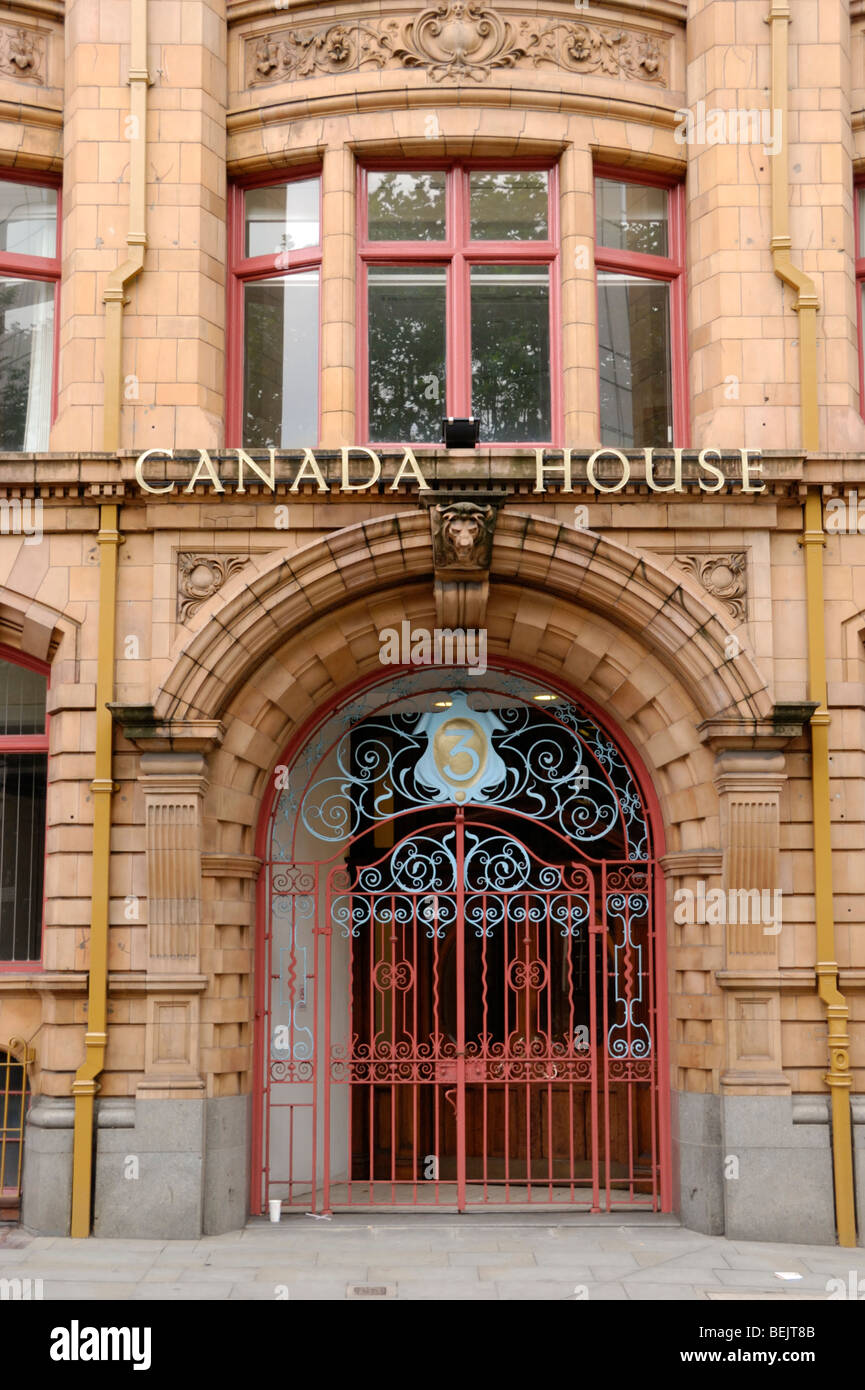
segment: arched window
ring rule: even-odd
[[[40,664],[0,650],[0,967],[39,963],[41,956],[44,874],[48,737],[46,719],[47,674]]]

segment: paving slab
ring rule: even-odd
[[[312,1221],[297,1213],[276,1224],[257,1219],[243,1229],[214,1237],[178,1241],[39,1238],[16,1226],[0,1226],[0,1278],[43,1278],[46,1298],[67,1299],[278,1301],[287,1292],[289,1301],[346,1301],[352,1285],[393,1286],[396,1300],[458,1301],[483,1299],[570,1301],[647,1300],[795,1300],[828,1298],[827,1279],[865,1278],[865,1256],[836,1247],[736,1242],[682,1229],[674,1219],[630,1215],[627,1224],[607,1215],[570,1214],[554,1225],[544,1212],[497,1212],[459,1216],[441,1211],[414,1215],[378,1212],[338,1214],[330,1221]],[[775,1279],[775,1271],[801,1272],[803,1279],[788,1283]]]

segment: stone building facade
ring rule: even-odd
[[[495,1204],[672,1209],[693,1229],[738,1237],[856,1244],[855,1195],[865,1205],[865,753],[865,439],[857,176],[865,169],[865,7],[860,0],[606,0],[594,4],[298,0],[13,0],[0,9],[0,500],[0,635],[6,691],[0,1048],[31,1059],[20,1216],[39,1233],[188,1237],[234,1229],[278,1196],[286,1208]],[[544,918],[524,957],[508,926],[521,911],[506,881],[397,880],[394,855],[434,822],[462,850],[494,832],[558,879],[564,919],[546,880],[522,881],[523,908]],[[424,659],[411,634],[482,633],[486,665]],[[440,417],[481,419],[477,447],[444,447]],[[386,748],[364,778],[362,729],[387,722]],[[470,776],[436,744],[437,718],[469,760]],[[549,727],[576,800],[543,760]],[[389,854],[383,897],[372,901],[364,873]],[[745,924],[730,911],[743,894],[773,908]],[[498,973],[506,999],[494,1019],[480,984]],[[407,634],[393,667],[382,664],[384,634]],[[645,833],[641,850],[620,826],[629,804]],[[528,780],[509,796],[510,749]],[[306,798],[330,778],[334,803]]]

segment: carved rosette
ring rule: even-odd
[[[726,554],[706,555],[694,554],[676,556],[676,563],[696,577],[710,595],[719,599],[734,618],[741,622],[746,618],[747,581],[746,556],[745,552],[734,552]]]
[[[177,599],[177,617],[179,622],[184,623],[198,611],[204,603],[216,593],[230,577],[248,563],[249,556],[230,556],[183,552],[178,555]]]
[[[319,76],[353,72],[365,67],[403,67],[423,70],[432,81],[485,82],[495,69],[550,66],[576,74],[596,74],[668,86],[669,37],[665,34],[601,24],[551,18],[544,22],[535,17],[509,19],[480,0],[452,0],[424,10],[411,20],[347,20],[324,27],[299,26],[248,37],[245,44],[245,80],[248,87]]]
[[[25,27],[1,25],[0,30],[0,75],[28,80],[44,86],[46,78],[46,36],[40,31]]]

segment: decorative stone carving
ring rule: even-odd
[[[478,628],[484,625],[489,588],[488,572],[491,564],[493,538],[499,508],[503,499],[493,494],[468,497],[452,495],[438,499],[424,499],[429,508],[435,576],[435,596],[437,620],[442,628]]]
[[[144,789],[148,908],[148,971],[158,973],[182,968],[197,969],[198,963],[201,898],[201,805],[207,787],[205,758],[199,753],[149,753],[142,755],[140,783]]]
[[[38,31],[19,27],[13,29],[5,26],[0,26],[0,74],[30,80],[42,85],[45,81],[45,61],[46,55],[45,36]]]
[[[247,86],[355,71],[365,66],[421,68],[434,81],[485,82],[495,69],[548,64],[576,74],[598,74],[668,86],[668,36],[605,24],[578,22],[552,18],[541,24],[536,18],[513,22],[479,0],[454,0],[425,9],[410,21],[349,20],[323,28],[300,27],[252,36],[246,41],[245,66]]]
[[[784,755],[779,750],[723,750],[717,754],[715,784],[719,797],[721,840],[725,847],[722,885],[725,896],[725,972],[748,970],[776,973],[780,956],[780,936],[786,928],[780,882],[781,811],[780,800],[786,781]],[[753,982],[745,987],[725,988],[727,1059],[721,1082],[723,1091],[747,1095],[751,1090],[789,1092],[791,1084],[782,1064],[779,987],[753,989]]]
[[[743,551],[717,555],[676,555],[676,562],[696,577],[708,593],[721,600],[732,616],[739,621],[744,621],[746,616],[747,579],[746,555]]]
[[[470,576],[475,572],[488,570],[491,562],[492,543],[497,512],[492,504],[481,504],[468,500],[455,500],[431,506],[430,513],[436,572],[444,569],[461,571]]]
[[[229,578],[249,562],[249,556],[231,556],[182,552],[178,556],[177,605],[177,617],[179,622],[184,623],[197,612],[206,601],[219,591]]]

